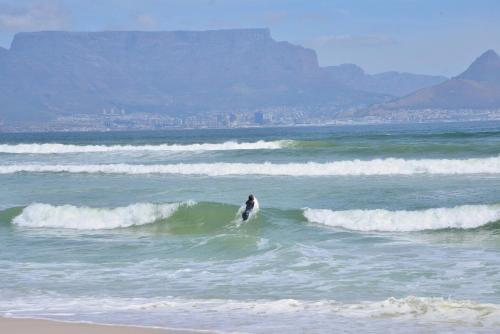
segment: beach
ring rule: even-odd
[[[180,330],[162,329],[130,326],[105,325],[82,323],[64,322],[47,320],[33,319],[10,318],[0,317],[0,332],[3,333],[30,334],[34,333],[41,334],[186,334],[207,333],[209,332],[199,332],[187,330]]]

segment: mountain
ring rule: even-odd
[[[423,89],[397,100],[387,103],[382,106],[383,109],[424,109],[428,108],[443,109],[481,109],[500,108],[500,58],[495,51],[489,50],[483,54],[473,62],[465,72],[453,78],[435,86]]]
[[[376,93],[384,94],[401,97],[423,88],[428,87],[444,82],[448,78],[441,76],[419,75],[410,73],[390,72],[385,72],[372,75],[366,74],[362,68],[353,64],[342,64],[344,65],[325,67],[324,69],[333,81],[353,89]]]
[[[0,94],[1,118],[20,121],[48,119],[63,115],[101,113],[104,108],[119,108],[131,112],[150,112],[168,114],[193,114],[216,110],[220,111],[270,106],[323,104],[338,105],[368,104],[383,101],[387,97],[380,94],[358,91],[328,80],[319,66],[315,51],[272,39],[268,29],[238,29],[234,30],[151,32],[48,32],[20,33],[16,35],[9,50],[0,52]]]
[[[496,85],[500,85],[500,56],[493,50],[488,50],[473,62],[468,69],[457,77],[457,79],[469,80],[474,81]]]

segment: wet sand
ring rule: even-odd
[[[81,323],[60,322],[56,321],[46,320],[18,318],[8,318],[0,317],[0,333],[11,334],[9,333],[24,334],[110,334],[189,334],[210,333],[207,331],[176,330],[126,326],[110,325],[104,325]]]

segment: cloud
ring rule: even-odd
[[[21,31],[56,30],[59,30],[68,28],[71,20],[71,12],[59,2],[49,1],[37,1],[30,3],[24,7],[7,7],[5,6],[0,9],[0,31],[16,32]]]
[[[341,46],[355,46],[374,47],[386,45],[394,45],[398,42],[389,36],[385,35],[357,35],[343,34],[341,35],[331,35],[319,36],[311,39],[305,42],[305,44],[311,47],[315,47],[320,48],[324,47]]]

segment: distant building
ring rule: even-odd
[[[264,123],[264,113],[260,112],[255,112],[254,115],[254,123],[259,125],[263,125]]]
[[[229,121],[232,126],[237,120],[238,119],[236,114],[231,113],[229,116]]]
[[[228,116],[224,114],[221,114],[216,116],[216,121],[217,127],[225,127],[229,126],[229,118]]]

